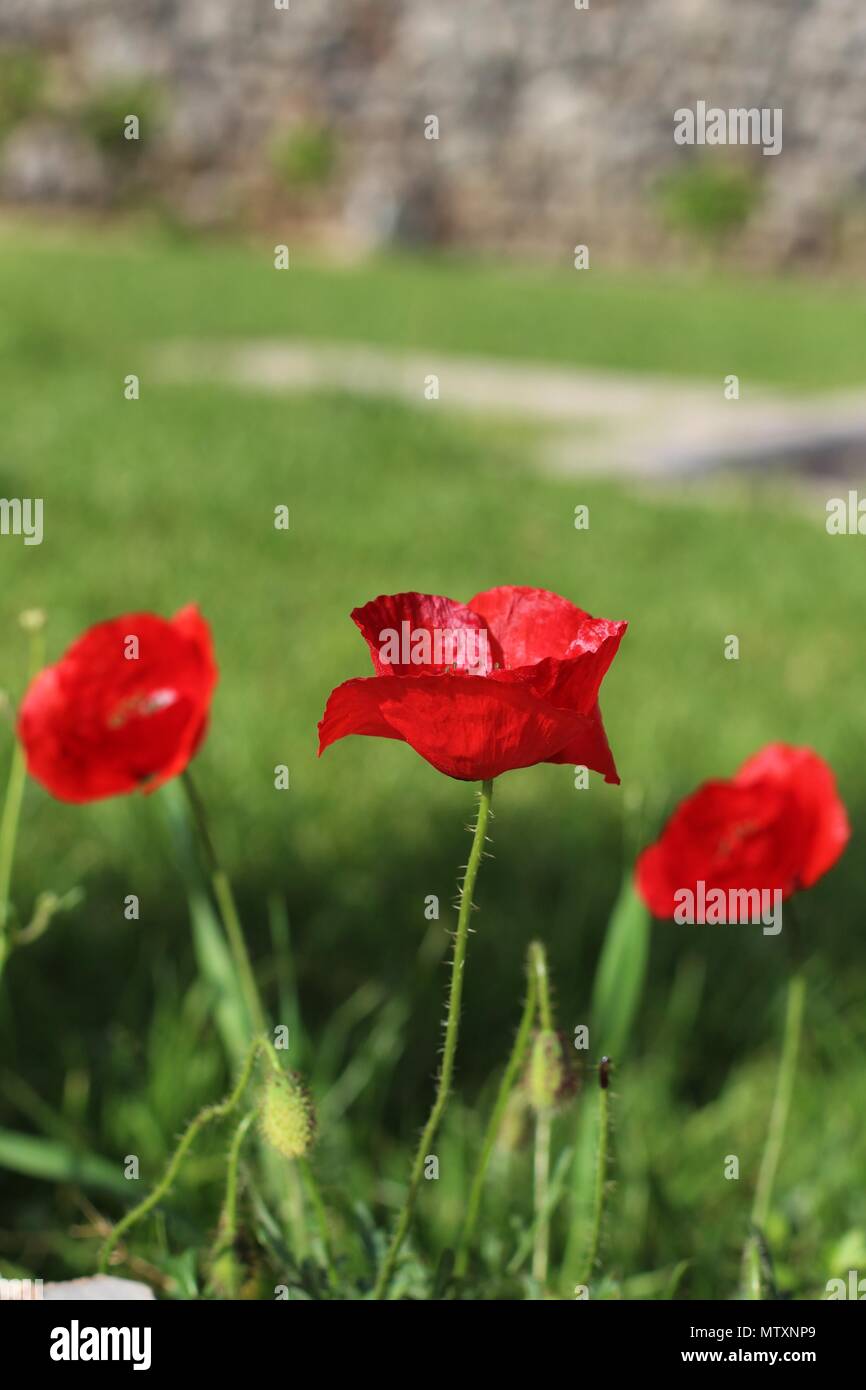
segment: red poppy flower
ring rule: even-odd
[[[59,799],[72,802],[86,802],[139,789],[149,792],[185,769],[205,733],[211,696],[218,677],[208,624],[192,604],[168,620],[149,613],[130,614],[104,622],[89,629],[69,647],[58,663],[42,671],[29,686],[21,706],[18,727],[30,774]]]
[[[640,855],[636,868],[638,890],[651,911],[660,918],[671,918],[675,910],[674,895],[685,890],[695,894],[701,881],[707,894],[710,890],[779,890],[784,898],[815,883],[837,860],[851,835],[846,810],[837,793],[833,772],[813,750],[772,743],[747,761],[731,780],[708,781],[681,803],[665,827],[659,840]]]
[[[353,733],[404,740],[437,769],[459,780],[489,780],[509,770],[544,762],[580,764],[602,774],[607,782],[619,782],[598,706],[598,690],[628,624],[593,618],[565,599],[543,590],[505,585],[477,595],[465,606],[443,597],[412,593],[378,597],[350,615],[368,642],[376,675],[347,681],[332,692],[319,727],[319,755],[335,741]]]

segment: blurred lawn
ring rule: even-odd
[[[838,388],[866,381],[862,344],[866,333],[866,293],[861,287],[810,280],[767,281],[722,273],[620,273],[598,263],[589,271],[519,268],[475,261],[395,259],[352,268],[328,267],[292,251],[292,269],[278,274],[273,268],[273,247],[245,248],[140,235],[134,243],[116,232],[90,232],[73,241],[62,226],[54,236],[40,224],[26,238],[19,232],[0,233],[4,314],[0,332],[21,360],[77,359],[84,349],[91,357],[111,361],[117,346],[155,338],[204,335],[289,336],[355,341],[703,378],[716,381],[735,370],[743,381],[793,388]]]
[[[433,1253],[451,1236],[493,1069],[504,1059],[518,1015],[525,944],[536,934],[549,943],[562,1028],[585,1022],[593,971],[623,869],[672,804],[700,778],[726,774],[768,739],[810,743],[834,765],[856,829],[844,863],[801,903],[812,981],[805,1050],[776,1216],[782,1280],[797,1293],[820,1288],[866,1229],[863,902],[863,577],[854,538],[827,538],[823,506],[785,488],[633,493],[609,483],[550,479],[531,472],[528,432],[451,418],[440,404],[416,409],[325,394],[295,399],[143,383],[140,402],[122,400],[122,379],[160,338],[214,334],[329,337],[709,376],[732,370],[790,388],[862,381],[866,299],[829,288],[647,280],[405,263],[342,271],[304,264],[279,277],[249,250],[29,237],[15,232],[0,242],[0,349],[6,406],[0,496],[45,498],[44,545],[0,544],[1,685],[18,698],[26,655],[18,611],[43,606],[52,658],[88,623],[135,608],[169,613],[195,599],[213,626],[222,677],[197,771],[244,908],[263,980],[273,1000],[279,971],[266,916],[270,893],[286,900],[313,1070],[321,1040],[348,999],[360,1000],[332,1053],[363,1066],[356,1099],[323,1140],[321,1161],[333,1188],[392,1203],[428,1100],[441,1006],[443,931],[423,920],[427,894],[451,902],[474,792],[439,776],[403,745],[354,739],[315,761],[316,723],[332,686],[369,669],[366,649],[347,614],[374,594],[411,588],[467,597],[496,583],[538,584],[631,627],[603,690],[603,710],[624,785],[575,791],[568,767],[513,772],[495,789],[494,860],[483,867],[468,970],[458,1083],[469,1108],[453,1108],[443,1145],[447,1178],[426,1202],[420,1245]],[[184,890],[165,827],[161,794],[81,808],[61,805],[28,786],[15,889],[24,912],[37,890],[84,885],[86,904],[12,962],[6,982],[0,1126],[61,1132],[109,1158],[140,1150],[155,1165],[189,1111],[218,1090],[223,1064],[193,972]],[[617,1168],[607,1258],[622,1276],[692,1260],[681,1293],[731,1293],[774,1076],[787,944],[742,927],[735,937],[657,927],[636,1035],[618,1074]],[[73,1189],[3,1175],[0,1256],[48,1273],[86,1265],[89,1250],[65,1235],[78,1210]],[[488,1274],[492,1288],[507,1253],[509,1222],[529,1180],[524,1156],[489,1207]],[[725,1154],[741,1155],[742,1182],[721,1179]],[[141,922],[123,920],[125,894],[140,895]],[[291,791],[273,790],[273,767],[289,764]],[[273,531],[273,508],[290,506],[291,531]],[[572,529],[576,503],[590,505],[590,530]],[[722,659],[727,633],[740,636],[740,662]]]

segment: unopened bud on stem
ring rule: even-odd
[[[576,1089],[577,1079],[563,1037],[553,1029],[541,1029],[534,1035],[526,1078],[526,1088],[530,1106],[537,1112],[557,1108],[571,1098]]]
[[[270,1071],[267,1076],[259,1107],[259,1119],[262,1136],[271,1148],[286,1159],[297,1159],[306,1155],[315,1137],[315,1116],[311,1100],[303,1084],[293,1074]]]

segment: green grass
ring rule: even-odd
[[[427,1102],[441,1015],[443,928],[424,921],[424,897],[438,894],[447,920],[473,789],[440,777],[402,745],[349,739],[316,761],[316,724],[331,686],[368,670],[366,649],[347,614],[374,594],[414,587],[463,598],[499,582],[544,585],[631,627],[603,690],[603,711],[624,784],[575,792],[568,767],[510,773],[495,790],[494,860],[483,865],[469,961],[455,1103],[440,1145],[441,1183],[425,1187],[415,1246],[428,1269],[456,1233],[481,1127],[519,1018],[524,949],[535,935],[549,944],[562,1029],[587,1021],[593,977],[623,869],[677,798],[702,778],[727,773],[770,738],[810,743],[835,766],[856,832],[844,861],[801,905],[811,980],[803,1061],[770,1234],[785,1289],[815,1297],[866,1232],[861,1114],[866,1098],[861,832],[866,796],[862,757],[862,581],[856,539],[827,537],[821,498],[810,507],[786,489],[673,495],[535,475],[527,434],[453,419],[437,404],[418,410],[331,395],[285,398],[144,383],[140,402],[122,400],[122,379],[150,343],[175,335],[251,334],[354,338],[590,364],[701,373],[733,369],[791,386],[856,380],[864,301],[819,288],[672,284],[407,264],[341,271],[300,265],[276,282],[251,252],[228,248],[24,241],[9,239],[0,268],[5,419],[0,495],[45,498],[45,543],[0,542],[1,685],[18,697],[26,657],[17,612],[44,606],[52,658],[87,624],[126,610],[199,603],[213,627],[222,677],[197,771],[240,896],[264,990],[286,1016],[286,940],[267,913],[272,894],[286,902],[304,1033],[298,1058],[324,1111],[318,1166],[356,1277],[364,1277],[350,1201],[365,1201],[381,1225],[396,1202]],[[155,1175],[185,1118],[226,1084],[225,1062],[192,957],[183,871],[166,822],[166,794],[83,807],[64,806],[28,786],[15,886],[22,912],[39,889],[84,886],[86,903],[10,963],[1,1020],[0,1128],[41,1134],[81,1157],[65,1184],[29,1176],[25,1152],[0,1198],[0,1261],[48,1275],[92,1268],[94,1245],[71,1234],[85,1213],[74,1178],[83,1162],[141,1154],[143,1173]],[[603,1248],[606,1270],[624,1296],[659,1295],[680,1260],[689,1260],[680,1296],[732,1295],[778,1053],[786,969],[778,941],[656,926],[635,1027],[615,1075],[614,1193]],[[525,1148],[498,1160],[484,1209],[473,1296],[505,1297],[524,1286],[505,1271],[528,1210],[529,1158]],[[218,1149],[205,1143],[179,1206],[142,1232],[138,1253],[154,1278],[174,1270],[167,1252],[202,1245],[219,1207]],[[556,1124],[559,1149],[591,1093]],[[290,505],[291,531],[273,531],[273,507]],[[740,635],[740,662],[722,659],[725,634]],[[741,1181],[722,1178],[727,1153],[741,1155]],[[124,921],[126,894],[141,896],[141,922]],[[292,790],[274,791],[273,768],[288,763]],[[590,530],[573,530],[575,503],[590,505]],[[121,1208],[102,1190],[89,1195],[111,1213]],[[554,1226],[555,1251],[564,1247],[564,1208]]]
[[[3,237],[0,277],[7,314],[1,329],[11,350],[36,356],[78,356],[83,344],[94,355],[111,361],[118,346],[177,336],[285,336],[354,341],[629,371],[648,371],[718,381],[734,371],[744,382],[800,389],[822,389],[862,384],[866,378],[862,346],[866,328],[866,293],[863,289],[802,279],[775,281],[730,276],[716,270],[700,275],[616,273],[595,250],[591,270],[535,269],[461,262],[405,260],[338,268],[316,264],[293,247],[292,270],[273,270],[273,244],[247,248],[194,242],[168,244],[157,235],[134,243],[105,232],[79,242],[38,228],[25,237],[19,231]]]

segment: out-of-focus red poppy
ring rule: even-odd
[[[332,691],[319,727],[319,753],[350,733],[404,740],[438,770],[460,780],[489,780],[506,771],[543,762],[582,765],[603,775],[608,782],[619,783],[597,701],[600,686],[628,624],[594,618],[562,597],[535,588],[503,586],[478,594],[465,606],[446,598],[412,592],[376,598],[350,615],[368,642],[376,675],[347,681]]]
[[[200,743],[206,728],[211,697],[218,677],[208,624],[193,604],[182,609],[169,621],[148,612],[125,615],[93,626],[74,642],[56,664],[43,670],[30,684],[20,708],[18,727],[30,774],[61,801],[86,802],[140,789],[149,792],[185,769]]]
[[[657,842],[641,853],[636,866],[637,888],[652,913],[662,919],[675,916],[675,895],[687,890],[695,894],[699,883],[709,890],[779,890],[783,899],[815,883],[839,858],[850,836],[848,819],[830,767],[811,749],[777,743],[769,745],[748,760],[731,780],[709,780],[679,804]]]

